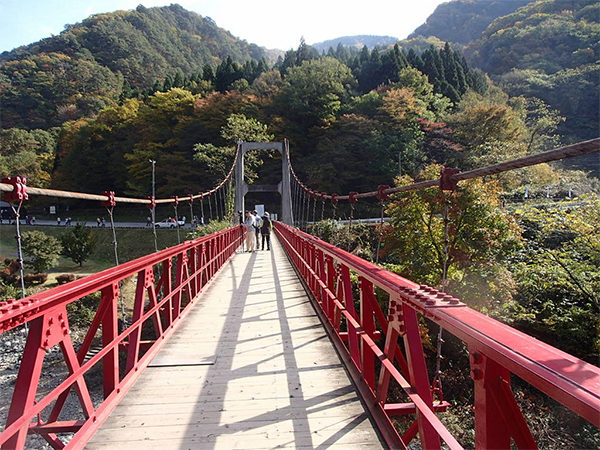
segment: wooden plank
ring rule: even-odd
[[[380,441],[338,357],[293,270],[278,243],[274,242],[272,251],[237,255],[196,304],[178,331],[154,360],[174,363],[163,366],[159,363],[147,369],[89,443],[86,448],[152,449],[215,448],[272,448],[276,446],[302,448],[326,447],[339,448],[382,448]],[[197,365],[198,361],[211,360],[213,365]]]

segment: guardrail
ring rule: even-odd
[[[419,314],[435,322],[467,344],[470,356],[471,374],[474,384],[475,448],[511,448],[511,437],[518,448],[538,448],[512,392],[510,383],[511,373],[516,375],[595,425],[600,427],[600,369],[495,320],[468,307],[457,299],[425,285],[419,285],[299,230],[277,222],[275,230],[289,257],[312,294],[315,307],[386,442],[392,448],[405,448],[418,433],[423,448],[431,449],[440,448],[442,439],[450,449],[462,448],[434,413],[445,409],[450,405],[439,398],[435,401],[426,366],[419,327]],[[411,402],[405,403],[388,403],[389,386],[392,379],[403,389]],[[401,415],[416,415],[414,422],[401,436],[391,419]],[[351,273],[358,275],[358,299],[353,292]],[[382,309],[381,303],[388,305]]]
[[[243,231],[242,227],[234,227],[181,244],[25,298],[0,302],[0,334],[27,323],[29,330],[5,428],[0,434],[1,449],[25,449],[28,434],[38,433],[54,448],[62,448],[66,445],[57,435],[64,433],[75,433],[67,445],[72,448],[81,448],[112,411],[189,311],[199,295],[218,271],[242,243]],[[67,305],[96,292],[101,292],[100,302],[93,319],[77,352],[71,338]],[[60,346],[69,373],[66,378],[46,395],[36,399],[45,355],[56,346]],[[119,325],[120,282],[130,277],[137,277],[131,324],[125,328]],[[73,387],[75,388],[81,408],[81,418],[77,420],[58,420]],[[102,371],[103,401],[93,404],[89,381],[83,377],[93,370]],[[101,349],[90,358],[88,354],[93,343],[101,343]]]

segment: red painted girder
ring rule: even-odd
[[[436,436],[444,440],[450,449],[461,449],[462,447],[449,432],[430,408],[427,402],[395,367],[393,361],[380,349],[372,338],[363,330],[361,325],[355,317],[340,300],[343,296],[342,283],[339,284],[337,296],[331,297],[337,314],[344,316],[347,322],[348,328],[352,327],[358,332],[357,336],[363,343],[380,361],[383,369],[398,383],[415,405],[423,422],[435,430]],[[385,420],[389,422],[389,418],[383,410],[383,406],[374,395],[369,386],[365,383],[362,391],[360,380],[355,377],[362,377],[361,368],[351,356],[351,350],[340,343],[338,327],[334,327],[332,331],[339,340],[334,342],[339,351],[343,351],[342,355],[351,374],[362,394],[364,400],[371,411],[381,410],[384,414]],[[306,278],[317,275],[278,228],[283,228],[285,232],[294,234],[297,230],[276,222],[275,226],[284,246],[289,250],[292,257],[302,264],[298,269]],[[394,436],[383,434],[389,446],[394,442]],[[384,432],[388,427],[384,427],[379,430]],[[426,391],[430,394],[428,386]],[[394,359],[394,355],[390,356]]]
[[[29,424],[27,423],[41,411],[47,407],[63,392],[67,392],[70,387],[74,385],[79,387],[80,394],[87,394],[87,388],[83,379],[83,374],[102,360],[106,361],[106,357],[109,352],[115,352],[115,349],[121,345],[122,341],[128,337],[137,327],[141,327],[144,322],[157,313],[163,304],[171,299],[169,294],[168,298],[163,298],[159,304],[153,304],[148,312],[147,310],[140,319],[132,324],[129,328],[123,331],[120,335],[116,336],[116,323],[113,335],[109,337],[108,342],[104,342],[105,347],[82,366],[79,365],[81,356],[76,355],[72,348],[67,348],[67,353],[65,357],[71,365],[70,368],[71,373],[67,378],[48,394],[44,397],[38,400],[38,402],[27,407],[27,412],[19,417],[15,420],[9,420],[10,425],[0,434],[0,445],[13,437],[14,433],[22,427],[28,432],[35,430],[38,425],[48,430],[45,432],[40,430],[44,437],[54,448],[62,448],[63,444],[56,438],[55,433],[60,432],[60,426],[75,426],[62,422],[56,422],[40,424]],[[117,375],[112,386],[109,386],[110,393],[104,404],[103,402],[95,412],[87,401],[89,396],[85,395],[82,401],[85,411],[83,416],[91,415],[90,420],[86,421],[81,430],[71,441],[68,446],[73,447],[79,446],[87,441],[87,439],[116,405],[115,401],[123,396],[128,388],[141,372],[162,344],[174,330],[184,316],[190,310],[187,306],[191,306],[194,302],[190,298],[190,302],[182,312],[167,329],[163,330],[161,334],[150,350],[139,360],[132,371],[123,378],[120,383]],[[206,243],[215,242],[215,236],[220,237],[229,237],[230,239],[221,239],[221,245],[219,245],[218,254],[220,257],[221,263],[226,261],[235,250],[240,241],[241,233],[237,233],[237,227],[216,234],[207,236],[204,240]],[[22,314],[20,318],[28,321],[35,320],[34,324],[42,320],[51,324],[50,319],[57,323],[60,321],[53,317],[53,315],[63,309],[66,304],[77,299],[70,296],[55,306],[51,306],[45,305],[43,312],[35,311],[20,311]],[[116,305],[118,286],[118,279],[110,279],[97,290],[104,290],[112,285],[116,292],[103,293],[103,297],[107,294],[107,300],[111,302],[113,308],[116,312]],[[26,382],[37,389],[37,381],[23,378],[23,382]],[[28,345],[37,340],[28,336],[27,344]],[[53,341],[42,344],[45,346],[51,346],[57,344]],[[131,268],[135,272],[136,269],[134,264],[128,263],[127,266]],[[190,241],[196,243],[193,245],[202,245],[202,240]],[[187,249],[178,246],[180,253],[187,252]],[[204,286],[193,294],[196,295],[206,287]],[[25,355],[33,355],[31,351],[28,352],[26,347]],[[0,308],[6,307],[6,303],[0,303]],[[15,310],[14,305],[10,304],[10,309]],[[32,318],[39,312],[40,317]],[[235,231],[235,238],[230,234]],[[73,293],[68,289],[64,289],[64,291]],[[12,319],[7,322],[12,325]],[[215,264],[215,271],[219,268]],[[103,331],[105,327],[105,323],[103,322]],[[104,272],[115,271],[112,269]],[[34,375],[39,372],[34,370]],[[57,426],[53,429],[49,429],[53,426]],[[161,262],[162,257],[157,259]],[[61,329],[57,331],[67,331]],[[30,402],[25,401],[25,403],[30,404]],[[215,248],[215,257],[217,252]],[[60,313],[57,318],[60,319]],[[66,333],[57,333],[59,335]],[[89,279],[94,278],[92,275]],[[0,329],[0,333],[4,330]],[[83,386],[79,385],[83,382]],[[12,448],[11,444],[8,448]],[[28,428],[32,426],[31,430]]]
[[[385,412],[391,416],[402,415],[408,415],[415,414],[416,408],[413,403],[385,403],[384,408]],[[451,406],[449,402],[444,401],[442,402],[433,402],[433,408],[434,412],[445,412],[447,408]]]
[[[78,431],[85,422],[81,420],[72,420],[68,421],[59,421],[51,423],[33,424],[29,428],[29,433],[45,434],[52,433],[61,433],[70,432],[74,433]]]
[[[157,264],[193,248],[203,242],[209,242],[227,233],[230,230],[222,230],[220,232],[184,242],[176,246],[138,258],[134,260],[63,285],[55,287],[34,295],[23,298],[0,303],[0,333],[6,332],[40,316],[46,311],[58,305],[64,305],[97,291],[114,281],[118,281],[133,275],[147,267]]]
[[[441,324],[447,330],[469,344],[473,348],[495,360],[510,371],[577,413],[596,426],[600,426],[600,368],[590,364],[487,316],[469,308],[449,308],[435,311],[433,320]]]
[[[498,321],[467,307],[463,304],[442,306],[435,305],[432,307],[417,299],[417,294],[428,298],[436,296],[427,294],[436,290],[432,288],[421,289],[421,286],[415,283],[299,230],[277,223],[277,226],[288,228],[290,232],[315,245],[327,255],[349,266],[357,273],[390,293],[398,293],[405,302],[470,345],[502,364],[513,373],[522,378],[597,426],[600,426],[600,369]],[[415,291],[416,295],[407,293],[407,288]]]

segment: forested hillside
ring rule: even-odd
[[[465,45],[474,40],[479,38],[488,25],[495,19],[510,13],[535,0],[453,0],[439,5],[427,19],[426,23],[417,28],[407,39],[411,39],[420,36],[434,36],[444,41],[454,42]]]
[[[214,170],[214,163],[232,156],[225,148],[237,140],[222,137],[221,132],[231,114],[241,114],[266,124],[277,139],[290,138],[295,154],[302,157],[297,166],[322,189],[345,191],[354,187],[366,188],[386,180],[391,183],[396,172],[398,151],[406,152],[406,168],[418,168],[424,161],[433,158],[422,147],[425,129],[451,111],[469,89],[483,94],[487,87],[485,77],[469,68],[461,54],[447,47],[440,50],[432,48],[420,55],[413,52],[405,53],[396,47],[384,52],[364,48],[358,54],[340,46],[338,57],[323,57],[303,43],[297,50],[289,51],[275,69],[261,73],[258,77],[245,78],[243,68],[232,63],[229,83],[211,84],[211,91],[198,95],[182,88],[158,90],[145,101],[133,98],[101,112],[97,117],[69,122],[62,127],[58,139],[58,157],[54,174],[54,186],[96,192],[107,188],[139,194],[146,193],[149,174],[147,159],[156,159],[161,169],[158,174],[159,193],[172,193],[170,181],[176,179],[181,194],[198,191],[209,186],[223,174]],[[345,177],[329,177],[326,172],[334,167],[357,175]],[[223,151],[201,147],[205,153],[195,158],[194,146],[198,143],[215,145]],[[436,158],[454,157],[440,148]],[[361,173],[366,159],[370,161],[368,169]]]
[[[243,63],[250,60],[260,60],[265,54],[262,48],[238,39],[219,27],[209,18],[190,12],[175,4],[167,7],[147,8],[140,5],[136,10],[94,15],[78,24],[69,26],[60,34],[0,55],[0,103],[2,107],[1,124],[3,128],[17,127],[42,128],[58,125],[64,121],[94,114],[106,106],[115,106],[123,94],[128,95],[131,90],[138,91],[150,90],[157,80],[162,84],[165,78],[180,73],[190,74],[201,73],[207,64],[214,68],[229,56],[235,62]]]
[[[559,130],[572,141],[598,137],[600,118],[598,114],[600,69],[600,4],[594,0],[545,0],[530,4],[504,17],[495,20],[484,32],[481,38],[471,44],[465,51],[470,62],[490,74],[510,95],[540,98],[562,114],[567,119]]]

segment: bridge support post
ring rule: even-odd
[[[246,142],[241,141],[239,145],[241,146],[237,156],[235,171],[235,211],[245,211],[245,202],[244,197],[249,192],[279,192],[281,196],[281,213],[279,220],[284,223],[289,225],[293,225],[293,219],[291,197],[291,186],[289,166],[289,147],[287,141],[266,143]],[[280,183],[276,185],[248,185],[244,180],[244,154],[250,150],[259,150],[261,149],[273,149],[279,151],[282,156],[282,179]]]
[[[510,448],[512,438],[518,448],[529,449],[534,449],[538,448],[520,408],[514,398],[510,385],[510,371],[471,346],[470,350],[471,376],[474,382],[475,430],[475,448]]]

